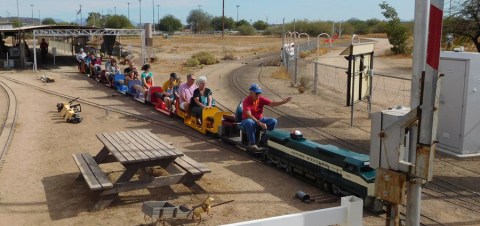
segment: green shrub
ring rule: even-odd
[[[255,28],[253,26],[249,25],[242,25],[238,27],[237,28],[237,29],[241,35],[254,35],[255,33]]]
[[[304,59],[310,55],[312,53],[309,51],[301,51],[299,55],[300,58]]]
[[[217,63],[218,63],[218,61],[212,53],[204,51],[202,51],[201,52],[194,54],[191,58],[197,59],[196,60],[200,63],[198,64],[211,65]]]
[[[187,58],[187,62],[186,60],[185,66],[190,67],[195,67],[201,64],[200,63],[196,58],[189,58],[188,60]]]

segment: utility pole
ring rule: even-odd
[[[17,20],[21,28],[22,24],[21,21],[20,23],[19,14],[19,5],[18,0],[16,1],[17,5]]]
[[[237,16],[236,21],[238,24],[239,18],[239,5],[236,5],[237,9]]]
[[[33,9],[34,5],[34,4],[30,4],[32,13],[31,19],[32,17],[32,25],[34,25]]]
[[[83,12],[81,11],[82,5],[80,5],[80,14],[81,18],[80,25],[83,26]]]
[[[332,33],[331,37],[333,37],[335,33],[335,23],[333,20],[332,25]]]
[[[341,38],[342,29],[341,28],[342,23],[340,20],[339,27],[339,33],[338,31],[339,35],[339,38]]]
[[[155,0],[152,0],[152,18],[153,32],[155,32],[155,14],[154,7],[155,9],[154,1]]]
[[[40,15],[40,10],[38,10],[38,14],[39,24],[42,25],[42,23]]]
[[[449,9],[449,14],[451,17],[452,11],[452,1],[450,0]]]
[[[222,38],[224,38],[224,0],[222,0]],[[238,10],[238,7],[237,8]]]
[[[130,22],[130,17],[129,8],[130,4],[128,1],[127,6],[128,7],[127,10],[128,19]]]
[[[140,21],[140,28],[142,25],[142,20],[141,22],[142,17],[141,12],[141,0],[139,0],[139,4],[140,8],[139,6],[140,18],[139,17]]]
[[[285,66],[286,64],[284,58],[285,48],[284,50],[285,46],[285,18],[283,18],[282,23],[282,44],[281,51],[282,49],[281,53],[282,65]]]
[[[160,24],[159,10],[159,6],[161,5],[157,4],[157,22],[158,20],[157,24]]]

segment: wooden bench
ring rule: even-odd
[[[90,154],[86,153],[80,153],[78,154],[74,154],[72,155],[84,179],[88,185],[90,189],[94,191],[98,190],[102,190],[110,188],[113,188],[113,185],[105,174],[101,169],[95,160]]]
[[[178,157],[174,160],[174,164],[178,166],[184,170],[189,174],[193,176],[199,176],[198,179],[206,173],[210,173],[212,171],[203,164],[199,163],[191,158],[185,155],[182,156]]]

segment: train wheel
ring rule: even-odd
[[[327,192],[332,193],[332,184],[326,181],[325,180],[322,184],[322,186],[323,190]]]
[[[292,173],[292,167],[287,164],[286,168],[285,166],[285,171],[290,174]]]
[[[332,185],[332,193],[335,195],[340,195],[340,189],[337,185],[333,184]]]
[[[267,160],[268,162],[268,155],[267,157],[268,153],[268,150],[264,151],[261,155],[261,161],[263,162],[267,162],[268,164]]]

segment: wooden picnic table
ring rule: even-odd
[[[147,130],[131,130],[133,131],[111,132],[97,134],[97,138],[105,145],[94,157],[87,153],[74,154],[73,157],[81,173],[82,177],[92,191],[98,191],[100,196],[99,200],[93,209],[94,211],[103,209],[109,206],[114,199],[118,197],[118,193],[141,189],[172,185],[181,183],[189,186],[199,179],[206,173],[212,172],[208,168],[185,155],[180,151],[174,147]],[[107,163],[120,163],[125,169],[122,173],[115,181],[111,181],[101,169],[99,165]],[[145,174],[144,168],[158,166],[173,173],[163,176],[153,176]],[[143,172],[141,179],[136,180],[132,180],[133,176],[138,172]],[[167,170],[173,168],[177,169],[175,171]]]

